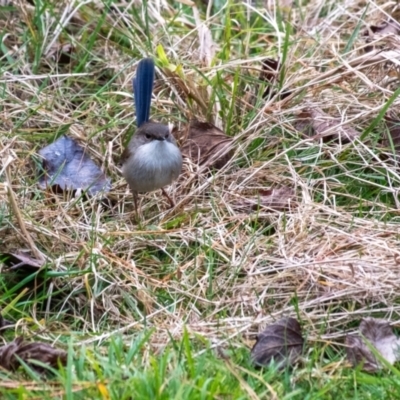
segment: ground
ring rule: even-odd
[[[346,334],[354,332],[363,316],[383,318],[396,325],[399,308],[399,173],[396,156],[396,130],[384,122],[388,115],[395,121],[398,115],[399,30],[378,28],[390,17],[397,21],[397,4],[380,1],[221,1],[91,1],[0,1],[0,121],[0,249],[3,254],[23,252],[44,265],[39,277],[29,269],[11,272],[3,255],[0,297],[3,317],[17,325],[3,334],[4,344],[21,335],[29,342],[44,342],[69,352],[65,367],[58,365],[46,379],[28,367],[12,371],[0,370],[2,398],[45,399],[215,399],[332,399],[400,398],[400,373],[395,366],[378,374],[368,374],[348,365],[343,344]],[[120,172],[119,158],[136,125],[131,84],[139,59],[153,56],[157,67],[151,119],[173,125],[178,140],[190,120],[210,121],[232,139],[232,157],[221,168],[210,170],[186,158],[180,179],[166,189],[177,204],[172,210],[159,190],[140,197],[141,222],[135,220],[133,198]],[[112,181],[110,193],[89,198],[42,189],[38,176],[42,163],[37,152],[64,134],[76,140]],[[300,362],[282,372],[272,366],[257,370],[249,357],[257,334],[280,317],[298,318],[306,343]],[[262,66],[266,59],[278,61],[271,74]],[[321,133],[321,121],[328,121],[329,137]],[[304,130],[304,118],[315,130]]]

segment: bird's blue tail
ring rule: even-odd
[[[137,68],[136,76],[133,80],[133,86],[136,110],[136,117],[137,127],[139,127],[144,123],[149,122],[151,100],[153,88],[155,68],[153,59],[149,58],[145,58],[140,61]]]

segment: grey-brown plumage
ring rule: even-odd
[[[136,210],[137,208],[137,196],[139,192],[150,192],[164,187],[170,184],[177,179],[181,172],[182,164],[182,158],[181,153],[177,146],[174,138],[170,132],[169,127],[158,123],[148,122],[139,127],[121,156],[122,166],[122,172],[130,187],[134,196]],[[167,196],[170,201],[173,207],[173,201]]]

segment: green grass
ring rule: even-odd
[[[129,399],[133,398],[170,399],[204,399],[227,398],[243,399],[254,398],[305,399],[332,399],[345,393],[347,398],[357,399],[380,398],[396,399],[400,392],[400,381],[397,375],[382,375],[372,376],[359,371],[344,369],[337,352],[326,350],[312,350],[308,356],[308,360],[300,369],[279,371],[272,365],[267,368],[255,370],[249,363],[248,354],[244,349],[228,348],[224,350],[224,358],[219,357],[216,351],[210,348],[210,344],[202,337],[191,339],[186,333],[180,341],[170,338],[170,343],[158,353],[150,354],[148,345],[153,332],[149,331],[137,335],[135,340],[130,342],[117,335],[102,344],[102,352],[90,346],[74,345],[80,349],[73,351],[74,343],[70,343],[69,347],[71,356],[66,367],[54,370],[52,379],[44,382],[42,377],[29,370],[20,370],[17,374],[1,373],[2,385],[0,392],[4,399],[39,397],[46,399],[63,398],[83,399],[92,398]],[[26,379],[26,375],[30,377],[29,387],[18,386],[16,378]]]
[[[0,252],[40,252],[46,260],[41,272],[8,271],[4,260],[0,264],[0,305],[4,317],[18,324],[2,336],[5,344],[20,336],[68,350],[68,363],[43,377],[26,366],[12,372],[0,369],[0,394],[3,399],[353,399],[400,398],[398,365],[373,376],[347,365],[343,343],[347,330],[355,331],[362,317],[373,316],[396,321],[400,308],[398,289],[399,176],[394,148],[383,150],[381,143],[385,130],[384,113],[397,108],[399,103],[396,83],[385,83],[393,68],[384,57],[366,69],[365,64],[349,65],[364,52],[362,34],[367,25],[375,25],[378,2],[367,7],[328,0],[321,9],[318,2],[294,2],[291,8],[217,0],[207,9],[205,2],[196,1],[198,15],[186,1],[123,3],[112,0],[76,5],[45,0],[0,5]],[[178,206],[170,211],[158,192],[141,195],[142,221],[134,223],[132,198],[118,168],[119,157],[135,129],[131,81],[139,58],[153,56],[158,69],[151,118],[172,123],[182,131],[192,117],[213,122],[235,140],[233,159],[220,171],[205,172],[187,162],[179,181],[167,190],[174,196]],[[51,194],[38,188],[39,150],[66,133],[78,141],[113,181],[107,204],[98,199]],[[284,315],[300,319],[307,342],[301,362],[295,368],[281,371],[272,366],[257,370],[250,362],[250,351],[259,330]],[[307,107],[317,107],[333,117],[353,121],[350,125],[361,133],[360,140],[348,144],[311,140],[296,130],[296,115]],[[291,209],[246,209],[246,199],[260,199],[262,190],[288,186],[296,192]],[[274,82],[260,81],[261,59],[279,57],[283,65]],[[214,44],[201,54],[198,21],[208,29]],[[288,90],[295,90],[292,99],[279,96]],[[9,187],[16,200],[16,208],[10,204]],[[391,44],[381,38],[383,48]]]

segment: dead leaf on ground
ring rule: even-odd
[[[38,372],[44,372],[46,369],[34,362],[37,361],[49,365],[50,367],[57,368],[59,364],[65,365],[67,360],[67,353],[63,350],[58,349],[48,344],[39,342],[25,343],[22,337],[18,337],[8,344],[4,346],[0,347],[0,366],[8,370],[14,371],[20,366],[20,359],[30,366],[30,367]]]
[[[383,135],[382,144],[385,148],[392,149],[392,144],[395,151],[397,154],[400,150],[400,119],[393,116],[386,115],[384,119],[385,119],[387,129],[385,130]]]
[[[44,264],[44,262],[36,259],[32,257],[27,253],[18,252],[20,253],[0,253],[0,259],[4,264],[8,266],[10,270],[14,270],[19,269],[28,271],[33,272],[39,271]]]
[[[66,136],[63,136],[55,142],[39,151],[43,159],[43,169],[44,173],[40,178],[39,185],[43,190],[47,187],[58,187],[64,190],[85,190],[88,194],[93,196],[99,192],[108,192],[111,187],[111,181],[90,158],[82,147],[72,139]]]
[[[256,211],[261,209],[265,209],[278,211],[282,211],[287,210],[296,205],[295,200],[295,189],[285,186],[281,187],[272,189],[260,190],[257,196],[249,197],[245,197],[240,200],[242,201],[234,203],[234,208],[243,212],[247,212]]]
[[[322,138],[324,141],[339,140],[343,143],[347,143],[353,141],[360,136],[359,132],[343,123],[341,119],[331,117],[318,108],[307,108],[297,116],[295,125],[297,130],[314,139],[318,139]]]
[[[232,147],[233,140],[222,131],[212,124],[207,122],[191,121],[188,126],[183,138],[183,145],[181,149],[183,156],[189,158],[193,163],[212,168],[221,169],[230,160],[233,154]]]
[[[397,338],[394,334],[388,321],[374,318],[364,318],[359,327],[360,335],[347,336],[345,342],[346,346],[347,358],[354,368],[361,364],[364,371],[371,372],[377,372],[382,368],[382,364],[375,356],[366,343],[370,342],[382,356],[385,359],[392,365],[399,357],[399,342]]]
[[[304,340],[302,336],[301,328],[299,323],[295,318],[287,317],[289,318],[284,318],[268,326],[263,332],[259,334],[256,342],[251,351],[251,357],[254,364],[260,366],[268,366],[273,359],[280,367],[293,366],[298,360],[303,350]]]

